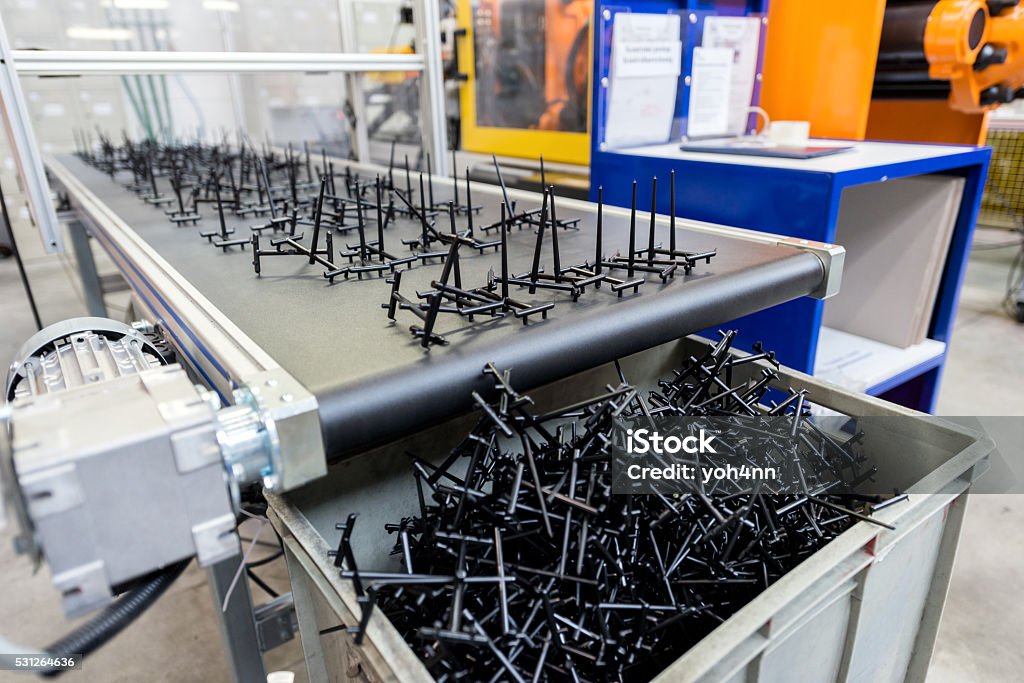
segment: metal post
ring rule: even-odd
[[[355,120],[352,142],[357,162],[365,163],[371,163],[365,101],[365,97],[362,85],[363,73],[351,73],[346,76],[346,91],[354,112]],[[338,0],[341,50],[347,53],[356,52],[355,28],[356,22],[353,0]]]
[[[239,73],[232,73],[227,76],[232,103],[232,108],[235,120],[236,128],[240,130],[248,130],[247,119],[243,106]],[[228,19],[227,12],[220,10],[216,12],[224,49],[229,52],[236,51],[236,47],[233,28],[231,23]]]
[[[90,243],[90,236],[85,225],[76,218],[71,218],[68,222],[68,228],[83,290],[86,307],[90,316],[101,317],[107,317],[107,311],[103,297],[102,285],[98,273]]]
[[[208,579],[212,592],[228,657],[228,661],[233,680],[245,683],[267,680],[259,642],[247,577],[242,573],[234,587],[226,611],[222,612],[222,606],[240,564],[242,557],[234,557],[220,562],[208,568]]]
[[[393,72],[418,71],[423,69],[423,59],[417,54],[362,54],[340,53],[188,52],[110,51],[14,50],[12,54],[20,74],[57,75],[112,74],[223,73],[243,72],[250,73],[281,72]]]
[[[315,588],[289,545],[285,543],[284,547],[298,626],[309,679],[311,683],[327,683],[330,679],[327,662],[317,620]]]
[[[437,0],[415,0],[413,9],[416,34],[417,53],[422,56],[424,64],[420,83],[421,132],[423,148],[432,158],[434,173],[444,176],[449,175],[448,156],[447,127],[444,106],[444,88],[440,41],[441,35],[439,6]]]
[[[12,254],[15,260],[19,273],[33,317],[35,323],[38,330],[42,330],[43,327],[38,309],[17,243],[16,237],[14,233],[14,227],[10,219],[5,196],[4,198],[2,187],[0,187],[0,210],[4,224],[4,228],[7,230]]]
[[[26,195],[30,214],[42,237],[45,249],[49,253],[63,251],[62,238],[39,150],[14,62],[3,19],[0,16],[0,109],[13,154]]]

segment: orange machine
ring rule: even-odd
[[[458,0],[458,25],[467,32],[460,52],[460,70],[467,73],[461,91],[462,146],[465,150],[536,159],[541,153],[549,160],[586,165],[589,155],[589,105],[590,23],[594,0]]]
[[[593,11],[592,1],[545,0],[545,39],[547,50],[545,61],[545,88],[547,109],[540,118],[538,127],[544,130],[567,130],[586,131],[589,70],[589,21]]]
[[[1018,0],[862,0],[854,3],[822,3],[816,0],[772,0],[770,5],[761,104],[773,119],[810,120],[813,136],[981,144],[985,138],[989,111],[1024,94],[1024,8]]]

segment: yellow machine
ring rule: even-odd
[[[579,164],[589,164],[589,106],[592,0],[458,0],[458,26],[466,32],[459,50],[460,61],[459,70],[467,75],[460,94],[463,150],[536,159],[541,153],[548,160]]]
[[[775,119],[810,120],[812,136],[828,137],[979,144],[985,141],[989,111],[1024,94],[1024,6],[1017,0],[858,0],[854,2],[822,2],[818,0],[774,0],[770,1],[760,105]],[[461,90],[462,147],[469,151],[565,162],[584,165],[589,163],[590,75],[593,0],[458,0],[458,21],[465,34],[460,45],[460,70],[468,77]]]
[[[772,0],[770,5],[761,103],[773,119],[810,120],[814,136],[979,144],[985,141],[989,111],[1024,94],[1024,9],[1017,0],[864,0],[823,3],[817,0]]]

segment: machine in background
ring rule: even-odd
[[[589,155],[589,62],[593,0],[460,0],[458,7],[458,26],[466,32],[460,51],[460,70],[467,75],[461,91],[462,147],[468,151],[534,158],[544,155],[547,160],[586,165]]]
[[[991,145],[988,135],[990,113],[999,106],[1024,97],[1024,6],[1017,0],[877,0],[854,3],[818,3],[807,0],[774,0],[771,7],[762,102],[773,118],[810,120],[812,136]],[[1003,305],[1010,316],[1024,323],[1024,281],[1020,272],[1024,257],[1018,257],[1011,266]],[[991,177],[986,190],[989,203],[1003,203],[1004,188]],[[877,44],[877,51],[863,49]]]
[[[759,103],[776,120],[809,120],[815,137],[979,144],[985,141],[990,110],[1024,95],[1024,7],[1016,0],[866,0],[856,3],[822,3],[809,0],[774,0],[768,4],[768,25]],[[462,147],[467,151],[575,163],[588,164],[589,112],[583,104],[590,89],[587,54],[592,54],[591,0],[535,0],[516,2],[498,0],[460,1],[458,12],[460,30],[465,30],[460,51],[460,71],[465,74],[461,95]],[[545,36],[543,42],[533,39],[539,32]],[[684,1],[683,7],[703,5]]]
[[[774,119],[810,120],[813,137],[978,144],[984,143],[990,110],[1024,95],[1024,9],[1017,0],[867,0],[855,3],[822,3],[809,0],[773,0],[770,7],[761,104]]]

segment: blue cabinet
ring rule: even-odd
[[[951,233],[931,311],[896,311],[897,315],[927,315],[927,337],[934,342],[925,357],[919,354],[909,367],[897,357],[891,372],[876,378],[861,390],[922,411],[932,412],[953,324],[991,149],[982,147],[871,142],[834,143],[852,145],[854,150],[812,160],[797,160],[682,152],[676,143],[610,151],[592,147],[591,200],[602,186],[606,203],[629,206],[631,181],[639,181],[640,210],[650,209],[650,178],[659,177],[658,212],[667,212],[669,204],[667,181],[671,170],[676,174],[676,211],[682,217],[829,243],[836,242],[843,194],[847,188],[860,187],[857,197],[871,197],[871,188],[901,178],[930,175],[961,178]],[[803,298],[730,323],[741,332],[741,344],[759,341],[776,350],[781,363],[812,374],[818,359],[823,315],[827,302]],[[864,301],[864,306],[889,306],[885,292],[878,292]],[[878,240],[887,240],[886,225],[877,226]],[[848,265],[862,254],[847,253]],[[921,224],[913,229],[928,231],[935,227]]]

